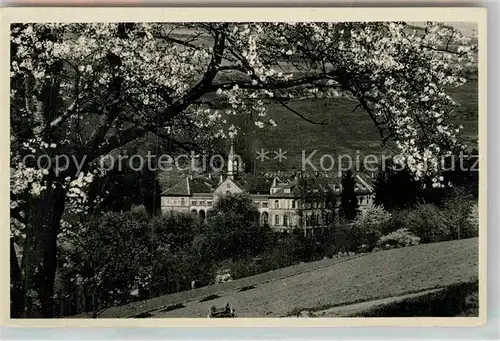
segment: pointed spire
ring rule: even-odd
[[[229,178],[232,179],[234,178],[234,175],[237,170],[233,168],[235,167],[234,162],[235,157],[233,140],[231,140],[231,144],[230,151],[228,157],[227,173]]]

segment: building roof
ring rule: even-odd
[[[180,181],[173,186],[169,188],[168,188],[162,192],[162,195],[190,195],[189,183],[188,178],[185,178]]]
[[[269,194],[270,188],[272,184],[272,180],[268,178],[260,176],[240,176],[236,177],[235,181],[239,187],[251,194]]]
[[[162,195],[180,195],[189,196],[196,193],[204,193],[211,194],[218,185],[218,180],[214,178],[202,176],[187,176],[181,180],[171,187],[165,189],[162,193]]]
[[[190,186],[190,194],[195,193],[212,193],[213,189],[213,184],[211,179],[205,178],[195,178],[191,179],[188,179]]]
[[[257,195],[267,195],[271,197],[296,197],[300,195],[302,185],[300,181],[295,178],[289,179],[271,178],[263,176],[251,176],[247,174],[236,175],[232,181],[243,190],[250,194]],[[173,186],[163,191],[161,195],[182,195],[189,196],[197,194],[211,194],[219,185],[221,181],[221,177],[213,176],[187,176]],[[338,193],[341,189],[341,177],[319,177],[304,178],[308,183],[309,190],[316,190],[325,191],[332,190]],[[374,188],[372,179],[368,176],[364,174],[357,174],[354,176],[356,184],[355,192],[359,194],[369,194],[373,192]],[[274,189],[271,194],[271,188]]]

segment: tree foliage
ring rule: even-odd
[[[148,248],[150,235],[147,226],[147,215],[145,210],[136,210],[124,213],[108,213],[75,231],[63,230],[59,239],[61,252],[59,272],[60,285],[56,294],[60,297],[59,302],[64,303],[69,298],[74,302],[82,300],[80,310],[98,312],[103,308],[113,305],[128,303],[131,298],[130,293],[134,290],[147,288],[151,279],[150,249]]]
[[[469,153],[463,152],[446,157],[442,159],[443,172],[439,180],[449,185],[445,187],[436,186],[436,183],[427,179],[417,179],[406,166],[389,161],[385,164],[385,168],[378,172],[375,182],[375,204],[382,205],[389,210],[407,208],[412,207],[418,204],[430,203],[439,205],[443,205],[449,197],[469,195],[476,199],[478,198],[479,174],[478,162],[479,158],[478,151],[474,149]]]
[[[377,205],[381,205],[388,210],[405,208],[417,204],[422,196],[423,191],[421,182],[415,179],[411,172],[406,168],[401,169],[392,164],[387,164],[384,170],[378,171],[375,181],[375,193],[374,203]]]
[[[356,217],[357,213],[358,203],[357,196],[355,192],[355,187],[356,183],[352,172],[353,171],[349,170],[343,173],[341,183],[342,188],[339,212],[341,216],[348,220],[352,220]]]
[[[272,238],[269,226],[264,226],[259,223],[259,212],[249,196],[242,194],[235,195],[227,195],[220,198],[209,213],[206,224],[201,234],[198,246],[200,249],[200,253],[206,255],[206,258],[215,261],[220,261],[228,259],[234,259],[234,260],[256,256],[268,247]]]

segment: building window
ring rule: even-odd
[[[294,199],[292,202],[292,208],[296,208],[296,202]]]
[[[311,215],[306,215],[306,219],[305,224],[306,226],[310,226],[312,225],[311,222]]]
[[[280,221],[279,219],[279,215],[275,215],[275,225],[279,225]]]
[[[185,199],[183,198],[181,198],[181,206],[185,206]]]
[[[288,216],[284,215],[283,218],[283,224],[284,226],[288,226]]]
[[[200,201],[200,206],[205,206],[206,204],[206,202],[204,201]]]
[[[275,208],[279,208],[279,200],[275,200]]]
[[[212,206],[212,201],[207,201],[207,205],[210,206]]]
[[[261,216],[262,225],[263,224],[268,224],[268,214],[267,212],[263,212]]]
[[[196,206],[196,201],[194,200],[191,201],[191,206]]]
[[[285,188],[284,191],[284,193],[290,193],[290,189],[289,188]]]
[[[263,202],[262,205],[263,208],[267,208],[268,207],[268,203],[267,202]]]

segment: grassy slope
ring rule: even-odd
[[[355,158],[357,150],[361,155],[372,154],[378,155],[391,151],[386,147],[382,147],[380,139],[375,127],[366,112],[359,108],[353,113],[356,104],[344,99],[320,99],[312,101],[293,102],[293,108],[311,119],[318,121],[326,121],[326,125],[315,125],[305,121],[291,113],[279,105],[272,104],[269,108],[269,116],[279,124],[276,128],[256,129],[253,135],[253,151],[263,148],[270,150],[276,150],[280,148],[287,151],[287,159],[280,163],[275,160],[268,160],[263,163],[258,163],[259,170],[301,168],[301,152],[306,149],[306,156],[314,150],[318,151],[313,159],[313,164],[319,164],[319,158],[324,154],[333,155],[336,161],[339,154],[348,154]],[[477,140],[478,128],[477,116],[478,110],[477,81],[472,81],[460,88],[451,89],[449,93],[459,105],[456,110],[458,115],[457,122],[465,127],[461,138],[469,145],[475,145],[474,141]],[[275,156],[271,152],[270,156]]]
[[[142,312],[154,309],[159,310],[166,308],[175,306],[181,303],[206,297],[211,295],[224,293],[229,291],[240,290],[242,287],[248,289],[254,285],[276,280],[282,278],[292,276],[326,267],[355,258],[363,256],[364,255],[349,256],[299,264],[235,280],[230,282],[203,287],[188,291],[183,291],[178,293],[152,298],[146,301],[137,301],[123,306],[113,307],[106,310],[100,316],[101,318],[112,317],[125,317],[135,315]],[[90,316],[84,313],[78,315],[72,316],[76,318],[87,317]]]
[[[456,283],[478,279],[477,238],[464,240],[423,245],[374,253],[358,258],[301,274],[264,283],[255,283],[255,288],[241,292],[235,289],[222,293],[220,288],[212,291],[222,297],[209,301],[199,302],[204,296],[194,297],[189,301],[182,302],[185,307],[166,312],[155,311],[151,312],[153,317],[204,317],[211,305],[223,306],[230,301],[240,317],[278,316],[287,316],[301,309],[317,310],[334,306],[421,291],[431,288],[447,286]]]

